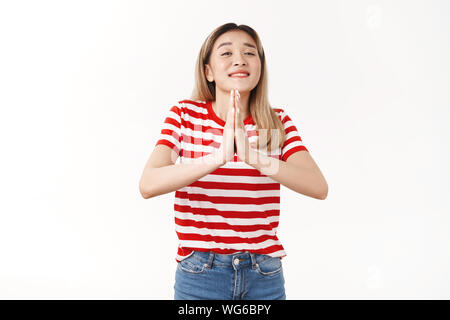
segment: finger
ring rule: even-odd
[[[239,137],[242,137],[243,134],[245,129],[244,128],[241,121],[240,120],[239,111],[237,108],[236,115],[236,119],[235,130],[235,135]]]
[[[230,93],[230,106],[231,108],[234,104],[234,97],[233,90],[231,90]]]
[[[237,123],[236,118],[237,111],[236,98],[236,89],[234,89],[232,90],[233,94],[233,127],[235,128]]]
[[[234,98],[235,108],[238,109],[239,109],[239,101],[240,95],[239,97],[238,90],[236,89],[234,89]]]
[[[225,127],[234,129],[234,124],[235,112],[234,108],[229,108],[225,125]]]
[[[234,100],[233,95],[233,90],[231,90],[230,93],[229,106],[226,121],[225,127],[229,127],[234,128],[234,119],[235,117],[233,105]]]
[[[235,125],[235,131],[239,126],[239,109],[237,108],[235,108],[235,115],[234,119]]]
[[[236,100],[236,106],[237,104],[236,111],[236,126],[240,128],[242,128],[244,127],[243,122],[243,120],[241,116],[241,109],[239,103],[239,98],[237,95]]]
[[[235,93],[233,88],[230,93],[230,107],[234,107],[235,105]]]

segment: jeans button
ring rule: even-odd
[[[234,259],[234,264],[237,265],[239,264],[239,259],[237,258]]]

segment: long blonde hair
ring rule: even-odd
[[[261,70],[259,82],[255,88],[250,92],[249,105],[249,110],[256,125],[258,130],[263,129],[267,129],[267,137],[264,137],[266,144],[264,147],[261,142],[262,135],[259,133],[257,148],[266,148],[270,152],[271,150],[272,130],[278,130],[278,147],[282,147],[286,138],[284,127],[280,119],[270,105],[268,98],[268,81],[264,50],[258,35],[255,30],[246,25],[238,25],[234,23],[227,23],[217,28],[207,37],[202,46],[198,55],[195,71],[195,85],[191,97],[192,100],[210,100],[215,101],[215,82],[210,82],[206,79],[205,70],[205,64],[209,64],[210,56],[215,42],[220,36],[226,32],[236,30],[242,30],[251,36],[256,43],[257,49],[261,63]]]

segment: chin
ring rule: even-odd
[[[230,89],[229,91],[228,89],[228,92],[233,89],[237,89],[240,93],[244,93],[249,92],[253,89],[249,88],[246,84],[245,86],[236,84],[235,85],[231,84]]]

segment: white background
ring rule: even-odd
[[[279,237],[288,254],[283,260],[287,299],[387,299],[450,298],[449,136],[450,78],[450,1],[157,1],[2,1],[0,5],[0,122],[1,138],[0,195],[0,299],[173,299],[177,241],[173,216],[174,192],[144,201],[137,186],[144,166],[156,142],[167,110],[176,102],[190,97],[194,82],[194,65],[203,40],[218,26],[228,22],[249,25],[259,33],[267,56],[270,102],[287,110],[330,186],[327,200],[321,201],[301,195],[282,186]]]

